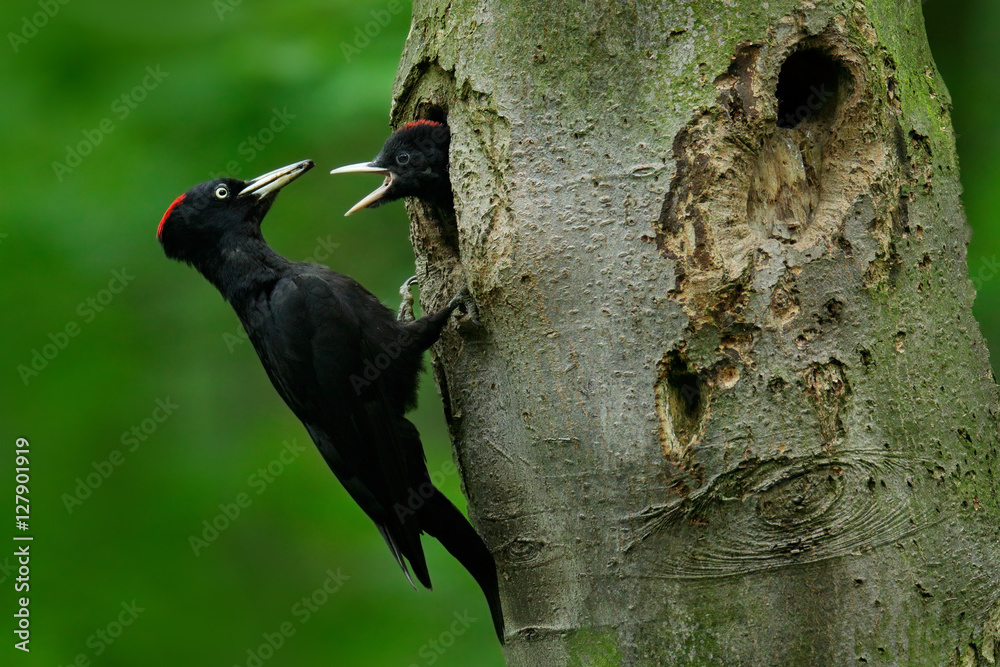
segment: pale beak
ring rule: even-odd
[[[350,215],[355,212],[368,206],[374,202],[382,198],[391,186],[395,177],[388,169],[374,166],[370,163],[359,163],[345,166],[332,170],[330,174],[349,173],[373,173],[385,176],[383,184],[356,204],[345,213],[345,217]]]
[[[314,162],[310,160],[305,160],[277,169],[252,179],[244,189],[239,192],[238,196],[253,195],[259,199],[279,190],[283,187],[303,174],[314,166]]]

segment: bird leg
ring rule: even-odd
[[[402,298],[397,314],[397,320],[401,322],[411,322],[415,321],[415,317],[413,308],[414,298],[411,289],[417,282],[417,276],[410,276],[403,284],[400,288],[399,292]]]
[[[471,333],[483,328],[478,319],[478,309],[467,287],[465,287],[444,307],[413,322],[405,322],[412,338],[410,339],[413,348],[420,351],[430,348],[440,337],[442,330],[455,310],[461,308],[464,314],[458,320],[459,331]]]
[[[449,314],[455,310],[461,308],[464,315],[462,326],[470,325],[474,328],[480,328],[481,324],[478,319],[478,308],[467,286],[463,286],[462,290],[449,302],[446,309]],[[416,320],[413,307],[414,303],[412,288],[418,281],[416,276],[411,276],[400,286],[399,293],[402,298],[397,314],[397,321],[409,323]]]

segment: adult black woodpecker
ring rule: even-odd
[[[306,160],[273,171],[249,181],[221,177],[193,187],[170,203],[156,233],[167,257],[192,264],[234,308],[275,389],[306,428],[330,468],[362,510],[371,518],[412,586],[410,569],[424,587],[432,587],[419,535],[424,532],[436,538],[471,573],[487,597],[498,638],[503,642],[504,630],[495,563],[490,551],[465,517],[430,481],[418,430],[403,414],[414,405],[423,352],[437,340],[444,325],[462,300],[462,294],[443,309],[414,321],[402,322],[372,294],[354,280],[318,264],[293,262],[272,251],[263,238],[261,224],[281,188],[312,168],[314,162]]]
[[[374,173],[385,177],[383,184],[348,210],[345,215],[349,215],[363,208],[376,206],[407,196],[417,197],[440,208],[453,209],[453,197],[448,172],[449,128],[444,124],[428,120],[417,120],[404,125],[390,135],[379,154],[371,162],[348,165],[332,170],[331,174],[350,173]]]

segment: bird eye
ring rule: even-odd
[[[396,157],[396,161],[398,165],[404,165],[408,163],[410,158],[409,154],[405,152],[401,152]]]
[[[228,189],[225,185],[221,185],[216,188],[215,192],[215,196],[219,199],[223,199],[227,198],[229,193]]]

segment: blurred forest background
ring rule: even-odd
[[[32,651],[29,657],[12,649],[13,558],[0,551],[2,664],[69,665],[81,655],[93,665],[502,665],[486,606],[473,580],[431,539],[425,540],[436,591],[411,591],[376,531],[333,478],[303,429],[276,395],[231,310],[193,269],[165,259],[155,237],[156,224],[175,195],[225,170],[244,179],[307,157],[319,166],[287,189],[264,224],[270,244],[291,259],[314,258],[356,278],[395,308],[399,284],[414,271],[405,212],[399,203],[344,219],[343,211],[378,184],[377,177],[326,175],[329,168],[374,157],[386,135],[391,86],[409,25],[409,3],[298,0],[281,3],[204,0],[153,4],[17,0],[0,7],[0,23],[7,35],[2,69],[0,262],[5,285],[0,294],[5,323],[0,357],[1,497],[12,499],[13,440],[28,436],[32,451]],[[969,251],[970,274],[977,279],[976,315],[992,345],[994,369],[1000,367],[1000,169],[998,165],[1000,89],[1000,4],[993,0],[927,0],[924,10],[934,56],[952,94],[968,219],[974,231]],[[424,436],[429,466],[446,492],[464,508],[438,395],[428,375],[414,419]],[[37,375],[22,377],[18,370],[47,345],[57,353]],[[190,537],[204,537],[205,521],[226,527],[195,554]],[[219,506],[231,506],[242,492],[252,501],[229,521]],[[330,571],[342,576],[336,593],[321,593]],[[378,20],[376,35],[358,39],[367,24]]]

